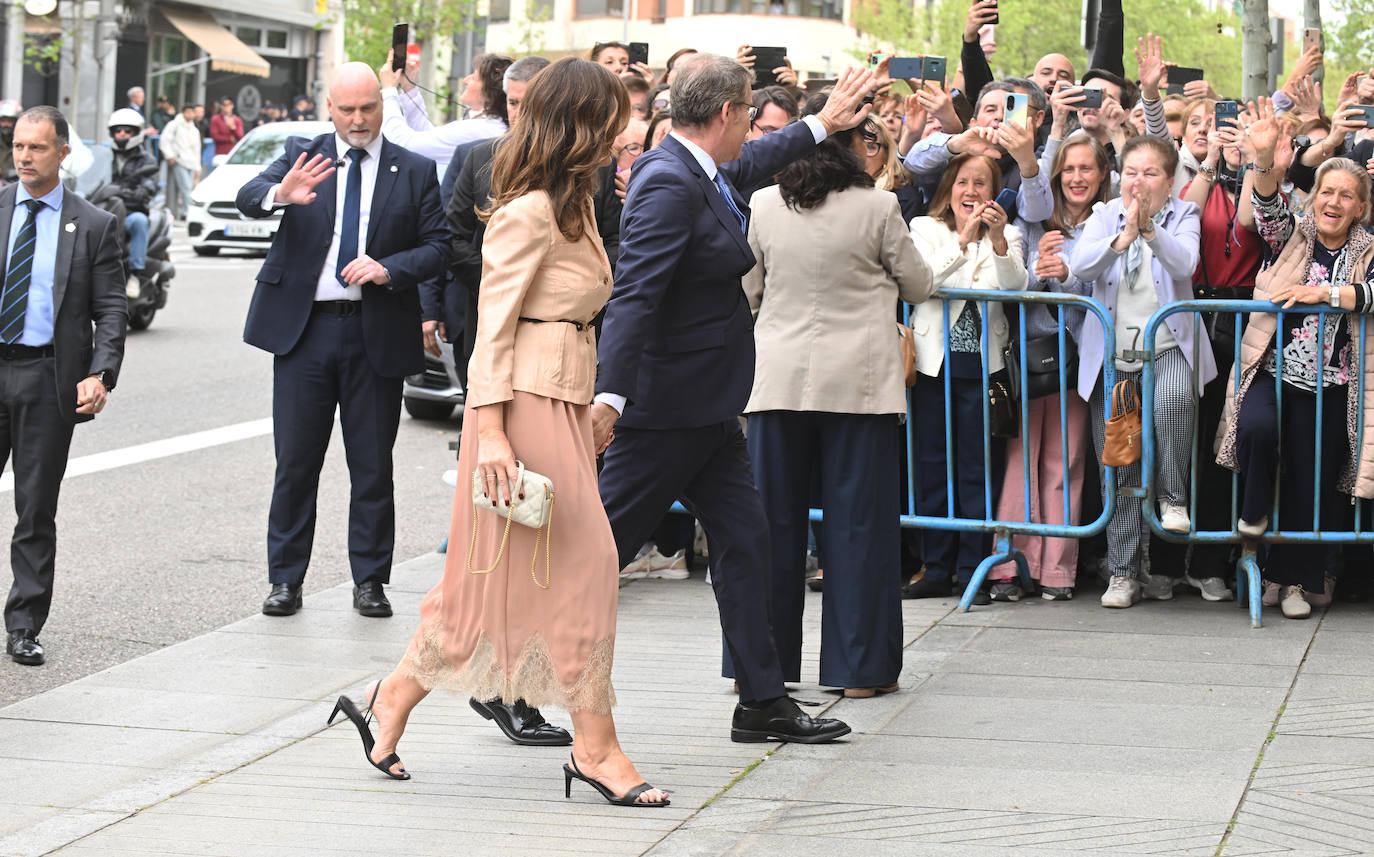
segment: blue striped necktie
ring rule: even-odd
[[[734,202],[732,193],[722,173],[717,172],[715,182],[721,193],[727,205],[739,221],[740,227],[742,232],[747,232],[746,223],[746,218]]]
[[[22,201],[28,209],[28,215],[20,230],[8,264],[3,293],[0,297],[0,342],[11,344],[18,342],[25,330],[25,318],[37,236],[36,223],[37,212],[43,203],[35,198]]]

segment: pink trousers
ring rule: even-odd
[[[1088,432],[1088,406],[1075,393],[1063,394],[1066,401],[1068,459],[1066,463],[1061,435],[1060,394],[1031,400],[1028,405],[1027,462],[1029,466],[1030,522],[1074,525],[1079,522],[1085,462],[1093,447]],[[1079,541],[1073,539],[1018,535],[1012,538],[1013,546],[1024,554],[1032,577],[1049,587],[1074,587]],[[1007,440],[1006,469],[996,516],[1003,521],[1026,521],[1022,438]],[[1014,564],[1007,563],[990,573],[992,579],[1015,577]],[[1064,520],[1064,489],[1066,473],[1068,478],[1069,520]]]

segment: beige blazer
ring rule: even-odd
[[[961,253],[958,247],[957,234],[941,221],[928,215],[911,220],[911,235],[918,249],[931,263],[937,288],[983,289],[1025,291],[1026,283],[1022,234],[1017,227],[1009,225],[1004,228],[1009,250],[1005,256],[995,256],[988,238],[969,246]],[[935,377],[942,368],[945,351],[945,333],[942,301],[932,301],[915,308],[911,320],[917,351],[917,369],[922,374]],[[989,373],[1004,368],[1003,351],[1010,334],[1002,303],[988,302],[985,320],[989,336]],[[952,299],[949,303],[949,324],[952,328],[963,310],[965,301]]]
[[[588,201],[583,238],[569,243],[557,227],[547,192],[536,191],[511,201],[492,215],[485,232],[474,352],[469,364],[469,385],[465,404],[475,407],[511,400],[515,390],[578,404],[592,403],[596,364],[596,341],[589,323],[609,299],[613,276]],[[521,321],[521,317],[546,323]]]
[[[745,413],[779,410],[864,414],[895,414],[907,411],[895,312],[898,298],[914,303],[924,301],[934,290],[932,271],[912,244],[895,194],[871,188],[852,188],[830,195],[816,208],[794,212],[784,204],[777,186],[758,191],[752,198],[749,242],[758,262],[742,283],[755,319],[756,358],[754,384]]]

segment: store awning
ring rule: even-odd
[[[174,27],[203,50],[209,57],[212,70],[264,77],[268,77],[271,72],[269,63],[206,12],[198,10],[160,6],[159,11]]]

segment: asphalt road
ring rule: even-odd
[[[173,253],[178,272],[169,301],[148,330],[130,334],[118,388],[97,420],[77,426],[59,506],[55,600],[41,639],[48,656],[44,667],[25,667],[0,659],[0,707],[213,629],[257,611],[267,591],[265,532],[274,468],[271,427],[262,421],[271,416],[271,356],[241,342],[242,326],[260,260],[246,257],[196,258],[179,230]],[[418,422],[403,413],[394,455],[397,508],[396,563],[435,549],[446,534],[453,492],[439,478],[455,459],[447,445],[458,438],[459,422]],[[315,547],[305,591],[327,588],[349,579],[346,542],[349,482],[337,425],[321,479]],[[9,480],[0,485],[0,533],[10,534],[15,521]],[[83,474],[75,472],[82,463],[107,468]]]

